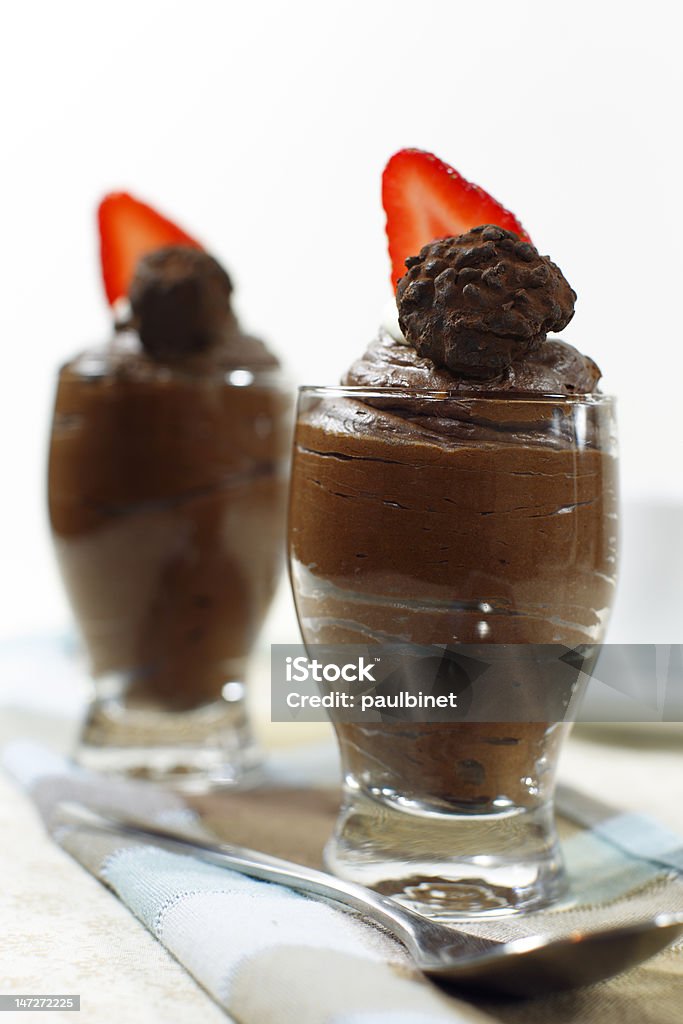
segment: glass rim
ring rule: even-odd
[[[225,387],[244,390],[253,387],[268,388],[292,392],[294,385],[289,374],[280,365],[224,365],[216,364],[198,368],[185,365],[180,361],[160,361],[148,363],[143,372],[126,377],[128,385],[149,384],[150,377],[162,380],[179,378],[184,381],[205,383],[207,381],[218,382]],[[57,366],[57,377],[69,372],[81,380],[105,379],[111,375],[111,368],[106,359],[107,353],[105,349],[85,349]]]
[[[477,401],[483,404],[498,402],[519,402],[544,404],[561,402],[578,405],[608,405],[616,403],[616,395],[601,392],[568,394],[537,392],[456,389],[450,390],[405,387],[395,386],[337,385],[304,385],[297,388],[299,396],[329,397],[392,398],[406,399],[414,401]]]

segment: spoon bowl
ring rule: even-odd
[[[431,961],[415,961],[422,971],[435,980],[468,990],[526,997],[542,995],[592,984],[621,973],[656,955],[683,933],[683,913],[662,913],[650,918],[604,929],[576,931],[553,940],[537,935],[501,944],[489,953],[460,958],[448,949],[443,950],[444,963],[440,965]]]

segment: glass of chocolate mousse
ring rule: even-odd
[[[537,697],[558,684],[552,672],[539,671],[539,650],[588,651],[602,640],[616,583],[617,499],[614,403],[597,389],[600,372],[594,362],[548,332],[561,330],[572,317],[575,295],[557,267],[514,233],[484,225],[464,235],[432,243],[410,260],[397,292],[400,331],[384,330],[337,387],[300,389],[290,503],[290,570],[301,630],[306,645],[397,645],[475,655],[484,644],[495,662],[496,686],[508,692],[514,716],[442,721],[333,718],[343,763],[344,797],[335,832],[326,849],[327,867],[341,876],[375,888],[428,915],[444,919],[517,912],[546,905],[565,893],[566,881],[553,816],[554,777],[561,743],[569,727],[562,715],[544,718]]]
[[[247,662],[277,584],[284,552],[284,522],[291,437],[292,396],[276,361],[262,342],[242,332],[230,307],[231,281],[220,265],[203,251],[177,246],[158,250],[140,260],[129,292],[131,318],[107,345],[72,358],[59,373],[49,458],[49,509],[54,542],[64,582],[87,648],[95,688],[77,756],[86,765],[202,786],[240,781],[257,767],[258,757],[246,717],[244,684]]]

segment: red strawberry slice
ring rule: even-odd
[[[467,181],[454,169],[431,153],[416,149],[402,149],[392,156],[384,170],[382,184],[382,198],[387,220],[386,226],[392,270],[392,284],[395,288],[398,280],[405,272],[405,260],[410,256],[417,255],[423,246],[438,238],[460,235],[482,224],[492,224],[517,233],[523,240],[530,241],[529,236],[516,218],[480,187]]]
[[[99,205],[98,214],[102,275],[108,301],[112,305],[120,298],[126,295],[136,266],[140,258],[147,253],[168,245],[181,245],[201,249],[201,245],[183,230],[148,205],[123,192],[107,194]]]

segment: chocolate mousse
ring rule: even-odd
[[[49,459],[49,508],[60,568],[87,646],[94,677],[128,708],[193,709],[219,700],[227,682],[244,680],[245,663],[261,626],[281,570],[290,432],[290,394],[280,375],[278,362],[261,341],[242,332],[230,305],[232,287],[228,275],[212,257],[197,248],[170,245],[142,258],[129,289],[131,316],[107,346],[78,355],[60,370]],[[118,742],[135,742],[122,730]]]
[[[558,268],[519,235],[491,224],[430,243],[409,260],[396,294],[401,333],[383,330],[341,382],[364,391],[333,394],[311,391],[301,406],[294,457],[290,523],[292,579],[302,632],[307,643],[509,644],[560,644],[571,648],[600,641],[614,591],[616,547],[616,468],[613,440],[598,390],[599,368],[561,339],[545,337],[570,321],[576,296]],[[348,724],[337,725],[346,773],[362,791],[420,801],[438,809],[482,811],[509,805],[534,807],[550,798],[555,751],[563,730],[545,722]]]

